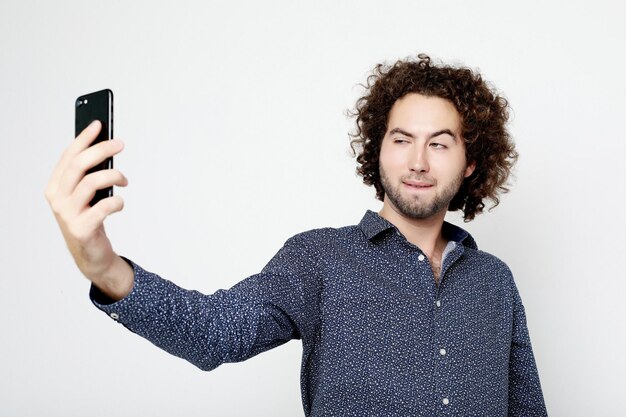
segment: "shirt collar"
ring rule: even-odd
[[[359,226],[369,241],[388,229],[397,229],[393,224],[376,213],[368,209],[359,224]],[[465,246],[473,249],[477,249],[477,244],[471,235],[463,229],[451,223],[444,221],[442,228],[443,235],[447,239],[454,242],[461,243]]]

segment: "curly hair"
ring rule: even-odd
[[[396,101],[411,92],[450,100],[461,116],[461,134],[466,146],[466,161],[477,164],[474,172],[464,180],[459,190],[450,203],[448,211],[463,210],[464,221],[469,222],[485,208],[484,200],[488,199],[493,202],[492,208],[499,204],[498,194],[510,191],[506,186],[512,168],[519,156],[506,126],[509,118],[509,102],[497,93],[482,79],[481,75],[468,68],[431,64],[431,58],[425,54],[418,54],[418,60],[400,60],[391,65],[377,64],[363,86],[367,92],[357,100],[355,109],[347,114],[356,118],[356,129],[351,135],[350,147],[359,165],[356,170],[366,185],[375,187],[377,199],[383,201],[385,192],[381,182],[379,170],[379,158],[382,141],[386,132],[390,110]]]

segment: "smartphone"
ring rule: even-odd
[[[101,121],[102,127],[98,136],[91,145],[114,138],[113,137],[113,93],[110,88],[79,96],[75,102],[75,136],[77,137],[92,121],[97,120]],[[89,205],[92,206],[102,199],[113,196],[113,186],[108,188],[97,190]],[[109,157],[97,165],[87,171],[86,175],[96,171],[113,168],[113,158]]]

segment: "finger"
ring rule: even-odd
[[[72,195],[66,209],[69,215],[78,214],[89,208],[89,203],[93,198],[97,190],[104,189],[115,185],[116,186],[124,187],[128,185],[128,180],[120,171],[113,169],[108,169],[95,172],[87,175],[79,182]]]
[[[70,161],[65,168],[58,184],[57,194],[61,196],[66,196],[72,194],[77,185],[85,176],[86,171],[104,161],[104,160],[117,154],[123,150],[124,146],[123,141],[115,139],[102,142],[92,146],[84,150]]]
[[[81,132],[78,136],[64,151],[60,159],[54,169],[46,190],[46,196],[51,197],[55,194],[61,177],[69,161],[76,155],[88,147],[98,135],[101,129],[101,122],[95,120]]]
[[[102,225],[104,221],[110,214],[121,211],[124,206],[124,202],[121,196],[112,196],[101,200],[95,205],[79,216],[78,221],[83,229],[92,233]]]

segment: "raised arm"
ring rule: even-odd
[[[209,295],[181,288],[131,262],[135,273],[135,284],[131,293],[122,300],[112,303],[94,287],[91,292],[91,297],[96,306],[131,330],[172,354],[185,359],[204,370],[210,370],[226,362],[239,362],[295,338],[305,338],[313,334],[318,316],[320,284],[315,275],[315,262],[308,252],[306,243],[295,237],[288,240],[262,271],[243,280],[228,290],[221,290]]]

